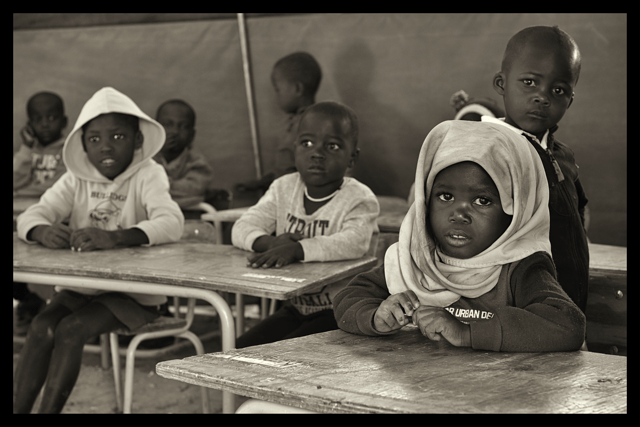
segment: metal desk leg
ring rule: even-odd
[[[240,337],[244,332],[244,301],[243,294],[239,293],[235,293],[235,302],[237,315],[236,324],[236,337]]]
[[[119,292],[133,292],[157,295],[163,295],[202,299],[210,303],[218,313],[220,321],[222,340],[222,351],[227,351],[235,348],[235,340],[234,321],[231,309],[225,300],[215,291],[197,288],[192,288],[173,285],[165,285],[146,282],[76,276],[13,271],[13,280],[17,282],[32,283],[56,286],[56,285],[105,290]],[[223,413],[233,413],[235,406],[235,395],[223,391]]]

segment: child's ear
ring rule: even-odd
[[[192,128],[188,137],[188,143],[187,145],[191,143],[194,139],[195,138],[196,130],[195,128]]]
[[[304,92],[304,84],[300,81],[295,81],[294,85],[295,89],[295,94],[298,96],[302,96],[302,95]]]
[[[504,93],[504,86],[505,78],[504,73],[500,71],[495,74],[493,78],[493,87],[496,92],[503,97]]]
[[[354,166],[359,156],[359,152],[360,152],[359,148],[355,148],[355,149],[352,154],[348,165],[348,168],[350,168]]]
[[[571,98],[569,103],[567,107],[567,110],[572,104],[574,99],[575,93],[576,92],[572,92]]]
[[[135,136],[134,145],[134,149],[138,149],[141,148],[144,140],[144,137],[141,131],[139,130],[138,130]]]

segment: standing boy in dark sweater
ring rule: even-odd
[[[562,288],[582,311],[586,311],[589,273],[589,254],[584,223],[584,214],[587,198],[578,177],[578,167],[575,162],[573,151],[566,145],[555,139],[554,133],[558,128],[557,124],[573,102],[574,90],[580,74],[581,56],[576,42],[566,33],[557,27],[537,26],[523,29],[511,38],[507,45],[500,71],[493,77],[493,87],[504,100],[506,116],[499,120],[484,115],[481,120],[502,124],[522,135],[534,146],[542,161],[549,185],[550,197],[549,205],[550,215],[550,239],[553,259],[557,269],[558,280]]]

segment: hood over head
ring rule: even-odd
[[[139,128],[143,136],[143,141],[141,149],[136,149],[131,164],[114,180],[125,180],[134,173],[147,161],[160,151],[165,141],[165,132],[163,126],[146,114],[127,96],[111,87],[104,87],[98,91],[85,103],[73,128],[66,139],[63,149],[63,161],[70,172],[82,179],[99,182],[112,182],[108,178],[102,175],[90,162],[82,146],[82,126],[91,120],[103,114],[114,113],[121,113],[136,116],[139,120]]]
[[[491,290],[497,283],[502,266],[522,259],[538,251],[551,253],[549,238],[549,188],[542,163],[534,148],[526,139],[503,126],[485,122],[453,120],[440,123],[428,134],[421,148],[415,175],[415,200],[404,219],[399,232],[399,241],[390,247],[385,254],[385,273],[390,293],[394,294],[410,289],[416,293],[422,304],[443,307],[450,305],[461,297],[476,298]],[[467,161],[471,161],[481,166],[493,180],[499,192],[503,211],[513,217],[508,229],[489,247],[482,252],[468,259],[458,259],[447,256],[438,249],[436,240],[429,234],[427,226],[428,202],[435,178],[440,171],[451,165]]]

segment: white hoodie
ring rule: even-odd
[[[94,227],[106,230],[137,228],[146,233],[150,246],[179,240],[183,232],[184,217],[178,205],[170,197],[168,179],[164,168],[151,158],[162,149],[165,138],[164,128],[146,114],[127,96],[110,87],[105,87],[94,94],[84,106],[73,129],[67,138],[63,150],[63,160],[68,170],[54,185],[43,194],[39,202],[26,210],[17,220],[18,237],[28,243],[36,243],[25,238],[27,234],[34,226],[66,222],[72,230]],[[139,117],[139,126],[144,138],[141,148],[135,151],[131,164],[113,180],[106,178],[90,162],[82,146],[82,126],[97,116],[109,113],[123,113]],[[166,297],[137,294],[129,294],[143,305],[156,305],[166,301]],[[89,294],[101,292],[85,289],[73,289],[78,292]]]

